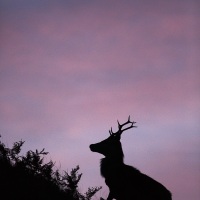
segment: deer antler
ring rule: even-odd
[[[134,127],[138,127],[137,126],[133,126],[133,124],[137,123],[133,121],[132,123],[130,120],[130,115],[128,118],[128,121],[122,124],[121,125],[117,119],[118,124],[118,128],[119,130],[117,132],[113,133],[112,128],[111,126],[111,130],[109,130],[110,135],[116,134],[120,134],[121,135],[123,131],[127,130]],[[121,129],[126,125],[128,124],[132,124],[130,126],[124,129]]]

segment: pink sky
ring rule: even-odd
[[[126,164],[132,165],[164,184],[173,194],[173,200],[200,200],[200,148],[199,121],[200,97],[199,60],[198,56],[200,52],[199,43],[199,1],[191,0],[148,1],[108,0],[95,1],[89,0],[59,0],[55,1],[49,0],[2,0],[0,4],[0,119],[0,131],[3,141],[10,146],[16,141],[25,140],[24,151],[44,148],[50,152],[50,156],[62,170],[70,170],[78,164],[83,175],[80,185],[80,190],[85,191],[88,186],[103,186],[102,190],[96,195],[96,200],[101,196],[107,196],[108,190],[99,172],[99,159],[103,156],[90,152],[89,144],[105,139],[111,126],[115,129],[117,125],[117,119],[122,122],[127,120],[128,115],[139,124],[137,129],[127,131],[122,137],[122,143],[125,155]]]

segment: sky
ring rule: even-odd
[[[200,41],[199,12],[200,2],[196,0],[122,0],[55,0],[0,0],[0,132],[2,140],[8,146],[21,139],[25,142],[22,153],[26,151],[45,148],[49,153],[48,158],[56,162],[56,166],[61,170],[69,171],[78,164],[83,175],[79,185],[80,191],[85,192],[89,186],[104,186],[93,199],[99,199],[108,195],[108,189],[99,173],[99,161],[103,156],[89,151],[89,145],[100,141],[108,137],[110,127],[117,131],[117,119],[122,123],[126,121],[130,115],[132,120],[137,122],[137,129],[131,129],[123,133],[121,140],[125,156],[125,163],[131,165],[165,185],[173,193],[173,200],[200,200],[200,127],[199,123],[200,107],[200,70],[199,66]]]

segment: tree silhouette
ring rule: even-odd
[[[3,197],[9,200],[18,199],[23,200],[27,199],[31,200],[35,199],[40,200],[52,199],[61,200],[90,200],[102,187],[96,187],[88,188],[87,192],[81,194],[78,189],[78,184],[81,178],[82,174],[79,173],[79,165],[72,169],[70,173],[67,173],[65,170],[62,175],[58,170],[54,170],[55,164],[52,160],[46,163],[45,164],[44,159],[48,152],[47,153],[44,148],[40,151],[36,150],[36,151],[29,150],[24,156],[20,155],[21,149],[24,143],[24,141],[15,142],[12,148],[5,147],[5,144],[0,141],[0,198]]]

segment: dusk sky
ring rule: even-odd
[[[163,184],[173,193],[173,200],[200,200],[200,104],[200,28],[199,24],[200,14],[200,1],[196,0],[62,0],[0,0],[0,133],[5,144],[11,147],[14,141],[24,140],[23,152],[43,148],[50,153],[47,160],[52,159],[60,170],[69,171],[78,164],[83,175],[79,185],[82,192],[86,191],[89,186],[103,186],[94,199],[107,196],[108,189],[99,173],[99,161],[102,156],[89,150],[89,145],[100,141],[108,137],[110,126],[117,130],[117,120],[124,123],[131,115],[131,120],[136,121],[138,128],[129,130],[123,133],[121,140],[125,156],[125,163],[134,166]]]

